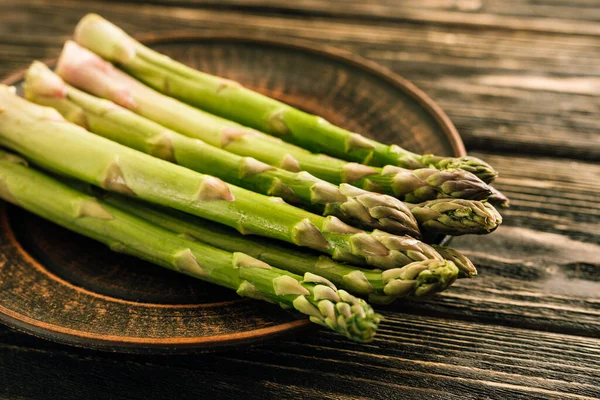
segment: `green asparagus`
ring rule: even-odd
[[[161,208],[111,193],[106,193],[100,196],[102,200],[131,214],[147,220],[156,225],[198,240],[215,247],[232,252],[243,252],[271,265],[302,275],[308,272],[324,277],[339,287],[359,296],[368,296],[369,302],[379,304],[388,304],[399,298],[418,298],[427,297],[444,290],[454,282],[459,272],[451,262],[435,260],[416,261],[403,267],[384,271],[360,268],[352,265],[337,262],[329,257],[258,237],[242,236],[227,227],[175,211]]]
[[[64,227],[104,243],[115,251],[129,254],[181,273],[235,290],[239,295],[278,304],[285,308],[292,308],[310,317],[311,321],[340,333],[355,341],[366,342],[373,338],[381,318],[365,301],[337,288],[324,278],[307,272],[304,277],[277,268],[241,252],[228,252],[197,241],[186,239],[168,230],[158,227],[143,219],[133,216],[95,198],[77,191],[39,172],[14,162],[0,154],[0,197]]]
[[[248,89],[236,82],[204,73],[188,67],[142,45],[119,28],[97,15],[89,14],[80,21],[75,30],[75,41],[93,51],[157,90],[212,113],[268,133],[315,152],[322,152],[340,158],[376,166],[393,165],[411,169],[434,167],[439,169],[460,168],[472,172],[486,182],[490,182],[498,175],[490,165],[474,157],[444,157],[432,155],[419,155],[408,151],[396,145],[386,145],[338,127],[315,115],[308,114],[288,105]]]
[[[471,278],[477,275],[477,270],[473,263],[464,255],[457,250],[446,246],[436,245],[432,245],[445,259],[453,262],[458,268],[460,272],[459,276]]]
[[[193,214],[233,227],[243,234],[256,234],[311,248],[329,254],[336,260],[369,265],[385,269],[397,268],[415,261],[442,258],[432,247],[409,236],[396,236],[377,230],[368,233],[349,226],[334,216],[323,217],[278,201],[273,198],[230,185],[217,178],[199,173],[140,152],[91,133],[79,126],[68,122],[56,110],[29,102],[11,93],[8,87],[0,84],[0,144],[16,151],[46,169],[84,181],[107,190],[121,193]]]
[[[301,205],[310,210],[326,215],[333,215],[354,226],[369,230],[377,229],[396,234],[405,234],[418,238],[420,234],[416,221],[405,204],[393,197],[364,191],[346,184],[336,186],[304,172],[296,173],[270,166],[250,157],[242,157],[194,139],[181,135],[109,101],[100,99],[67,85],[43,63],[34,62],[26,74],[25,94],[28,100],[57,109],[66,119],[102,136],[138,150],[178,164],[199,172],[213,175],[230,183],[262,194],[281,197],[288,203]]]
[[[510,201],[507,196],[506,196],[497,189],[493,187],[490,186],[491,194],[487,200],[488,201],[493,204],[503,208],[508,208],[510,204]]]
[[[191,107],[177,100],[161,94],[137,81],[94,54],[72,42],[67,42],[57,64],[57,73],[68,83],[97,96],[108,99],[162,125],[186,136],[192,137],[241,156],[252,157],[269,165],[295,172],[302,170],[333,184],[348,183],[368,191],[388,194],[405,201],[416,203],[441,197],[452,197],[478,200],[487,198],[491,193],[489,187],[473,174],[459,169],[442,171],[432,168],[410,170],[392,166],[378,168],[347,162],[323,155],[316,155],[298,147],[287,144],[278,139]]]
[[[502,217],[492,205],[486,202],[458,199],[437,199],[418,204],[407,204],[413,214],[416,218],[423,233],[434,233],[452,235],[457,236],[467,234],[485,234],[493,232],[502,222]]]

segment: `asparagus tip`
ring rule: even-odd
[[[418,221],[423,230],[431,232],[451,235],[476,234],[485,234],[493,232],[502,222],[502,217],[498,212],[490,203],[481,201],[460,199],[446,198],[428,201],[415,205],[411,205],[411,211]]]
[[[330,290],[331,299],[327,298],[318,301],[314,299],[316,307],[315,307],[302,296],[296,299],[293,304],[300,311],[310,315],[310,320],[313,322],[333,330],[344,335],[350,339],[359,342],[370,342],[374,337],[379,324],[383,318],[380,314],[375,313],[371,306],[362,299],[356,297],[343,290],[334,291],[327,287],[321,285],[319,286]],[[313,306],[309,311],[307,305]],[[297,306],[300,306],[304,311],[300,310]]]
[[[459,272],[458,267],[451,261],[430,259],[411,263],[401,268],[397,268],[385,271],[382,274],[384,286],[384,293],[389,296],[408,297],[429,297],[448,288],[457,279]]]
[[[439,253],[447,260],[451,261],[458,267],[459,271],[459,278],[471,278],[477,276],[477,270],[475,266],[471,261],[471,260],[457,250],[446,246],[434,245],[433,246],[438,253]]]

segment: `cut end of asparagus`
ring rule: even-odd
[[[502,217],[492,205],[486,202],[460,199],[437,199],[410,206],[411,211],[418,221],[420,226],[423,231],[450,235],[477,234],[485,234],[493,232],[502,222]]]
[[[64,46],[56,67],[56,73],[66,81],[72,85],[97,96],[106,98],[123,107],[130,109],[135,109],[137,105],[131,94],[131,87],[135,84],[136,90],[144,92],[153,91],[114,67],[94,53],[80,46],[76,43],[72,41],[67,41]]]
[[[337,290],[331,282],[312,274],[307,273],[304,277],[271,267],[263,262],[244,253],[223,251],[197,241],[191,241],[142,219],[87,195],[41,173],[10,161],[10,157],[0,157],[0,196],[23,205],[31,211],[67,228],[104,242],[113,250],[136,255],[144,259],[185,274],[235,289],[241,295],[278,303],[285,307],[293,308],[309,316],[311,321],[331,329],[359,342],[369,342],[374,336],[381,318],[367,303],[342,290]],[[6,197],[3,189],[10,190]],[[41,198],[52,201],[37,201]]]
[[[125,62],[134,58],[136,53],[135,44],[132,38],[119,28],[98,15],[94,14],[88,14],[81,19],[75,29],[74,36],[75,40],[84,47],[92,47],[98,55],[106,59]],[[106,37],[111,37],[111,40],[106,40]]]
[[[477,270],[474,264],[464,255],[458,251],[449,247],[437,245],[432,246],[447,260],[451,261],[458,267],[459,271],[459,278],[471,278],[477,275]]]
[[[444,260],[424,260],[411,263],[401,268],[392,269],[383,272],[382,276],[384,287],[384,293],[389,296],[416,298],[430,297],[448,288],[457,278],[459,274],[459,269],[452,261]]]
[[[68,88],[62,79],[51,71],[46,65],[39,61],[34,61],[27,70],[25,76],[26,81],[25,90],[27,99],[31,95],[63,99],[67,96]]]
[[[66,121],[59,112],[52,108],[38,105],[30,102],[16,95],[16,91],[15,88],[0,84],[0,112],[5,113],[14,113],[16,118],[28,118],[40,121],[43,120],[58,122],[64,122]]]

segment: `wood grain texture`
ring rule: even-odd
[[[505,225],[489,237],[460,237],[453,244],[476,261],[481,276],[458,285],[429,305],[408,303],[384,310],[388,318],[377,341],[366,348],[356,347],[325,332],[235,353],[200,357],[134,357],[75,350],[0,328],[0,398],[65,398],[65,394],[77,389],[90,398],[184,398],[197,396],[263,398],[508,398],[599,398],[600,302],[598,271],[600,267],[599,208],[600,156],[599,115],[600,43],[596,0],[477,0],[370,1],[310,0],[277,3],[272,0],[190,0],[162,0],[101,3],[60,0],[55,2],[6,0],[0,3],[0,74],[26,66],[32,59],[54,57],[84,12],[98,12],[133,33],[187,30],[198,32],[237,32],[310,40],[345,49],[375,61],[413,81],[444,108],[459,129],[471,153],[489,160],[502,173],[496,186],[511,197],[513,206],[504,212]]]
[[[538,31],[562,33],[574,33],[596,35],[600,32],[594,24],[587,21],[598,21],[600,17],[600,9],[590,1],[575,2],[580,7],[574,7],[574,2],[546,0],[539,1],[523,0],[498,1],[492,0],[405,0],[400,2],[391,0],[377,0],[368,2],[353,0],[299,0],[291,2],[283,2],[276,0],[194,0],[187,1],[174,0],[147,0],[143,3],[170,5],[192,5],[197,7],[236,10],[289,13],[295,14],[382,20],[403,21],[418,21],[422,23],[447,24],[501,29]],[[134,2],[142,2],[139,0],[130,0]]]
[[[396,313],[385,313],[386,319],[376,340],[369,345],[357,345],[324,331],[307,337],[267,344],[260,347],[218,355],[162,356],[138,356],[111,354],[80,350],[76,353],[70,348],[8,333],[0,347],[0,370],[5,371],[0,377],[0,395],[30,398],[58,399],[75,390],[80,398],[98,398],[110,393],[110,399],[160,398],[164,399],[223,398],[259,399],[264,398],[393,399],[463,399],[499,398],[532,399],[588,399],[600,396],[599,382],[600,340],[491,325],[487,325]],[[33,380],[37,384],[23,385]]]

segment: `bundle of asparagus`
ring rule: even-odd
[[[406,204],[390,196],[368,192],[342,183],[339,187],[314,177],[305,172],[296,173],[266,165],[250,157],[241,157],[198,140],[181,135],[112,102],[92,96],[68,85],[41,62],[34,62],[26,74],[26,98],[39,104],[54,107],[67,119],[99,135],[146,153],[178,164],[199,172],[219,177],[229,183],[263,194],[282,197],[287,203],[298,204],[327,215],[333,215],[352,225],[366,229],[378,229],[397,234],[407,234],[416,238],[421,236],[419,229],[425,232],[458,235],[469,233],[489,233],[499,225],[502,219],[492,205],[478,201],[447,198],[427,201],[419,204]]]
[[[0,197],[75,231],[107,244],[111,249],[132,254],[171,269],[236,290],[242,296],[273,302],[309,315],[311,320],[357,341],[371,341],[381,317],[364,301],[353,296],[350,292],[381,305],[403,298],[427,298],[446,289],[458,278],[471,278],[478,272],[468,258],[452,248],[424,243],[418,239],[436,234],[483,234],[493,232],[503,219],[490,202],[507,203],[507,198],[487,185],[497,174],[486,162],[470,157],[457,158],[413,154],[397,146],[380,144],[244,88],[239,84],[190,69],[137,43],[118,28],[95,15],[85,16],[76,29],[75,40],[97,54],[68,41],[57,65],[57,75],[41,63],[35,61],[26,73],[25,100],[0,84],[0,144],[15,151],[38,166],[63,177],[60,181],[28,166],[22,158],[0,150]],[[98,56],[108,59],[154,88],[148,87]]]
[[[485,182],[492,182],[498,174],[490,165],[479,159],[472,157],[457,158],[415,154],[396,145],[386,145],[333,125],[318,116],[308,114],[278,101],[245,88],[239,83],[197,71],[156,52],[139,43],[119,28],[94,13],[83,18],[75,29],[75,39],[78,43],[117,65],[122,69],[161,92],[182,100],[199,108],[281,138],[315,152],[322,152],[337,157],[370,165],[382,166],[391,165],[412,169],[431,167],[439,169],[450,169],[457,168],[474,173]]]
[[[123,211],[96,198],[84,194],[58,181],[28,167],[26,162],[13,155],[0,151],[0,197],[71,230],[107,244],[112,250],[132,255],[176,271],[235,290],[239,295],[278,304],[286,308],[292,308],[309,316],[311,321],[343,334],[353,340],[361,342],[372,340],[381,317],[363,300],[355,297],[343,290],[339,290],[329,281],[321,277],[308,273],[302,276],[273,267],[266,263],[241,252],[228,252],[200,242],[183,238],[176,234]]]
[[[303,171],[334,184],[348,183],[368,191],[388,194],[409,202],[417,203],[433,199],[449,197],[477,200],[487,199],[492,193],[490,187],[470,172],[459,169],[441,171],[433,168],[406,169],[390,165],[380,168],[350,163],[327,156],[314,154],[304,149],[287,144],[276,138],[196,109],[170,97],[161,94],[137,81],[89,51],[72,42],[67,42],[57,64],[57,72],[66,82],[87,92],[109,100],[181,134],[201,140],[211,145],[242,156],[252,157],[269,165],[296,172]]]
[[[443,259],[431,246],[407,236],[396,236],[380,231],[366,232],[347,225],[334,216],[322,217],[265,196],[226,183],[215,177],[204,175],[145,154],[92,134],[79,126],[67,122],[56,110],[31,103],[11,93],[6,86],[0,86],[0,105],[4,110],[0,115],[0,144],[13,149],[48,170],[76,178],[105,189],[133,196],[215,221],[235,228],[243,234],[256,234],[311,248],[329,254],[335,259],[387,269],[399,267],[414,261],[429,259]]]

